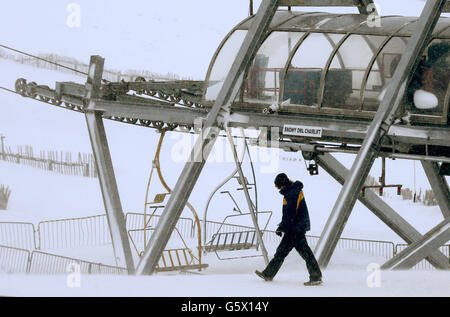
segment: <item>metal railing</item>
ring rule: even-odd
[[[337,248],[342,249],[353,249],[372,256],[378,256],[386,258],[384,259],[389,259],[393,257],[395,253],[395,246],[393,242],[377,240],[351,239],[353,238],[341,238],[337,244]],[[281,238],[276,235],[275,231],[270,231],[266,230],[263,235],[263,239],[267,242],[279,242]],[[318,242],[320,238],[320,236],[306,235],[307,242],[311,249],[314,249]]]
[[[102,245],[106,245],[111,243],[111,238],[107,218],[105,214],[94,216],[53,220],[39,222],[38,227],[38,249],[56,249]]]
[[[426,260],[422,260],[416,265],[411,269],[420,270],[437,270]],[[450,244],[439,247],[441,248],[438,249],[445,255],[449,258],[449,266],[450,264]],[[396,255],[408,247],[408,244],[397,244],[395,247],[395,252],[394,254]]]
[[[30,258],[30,263],[28,273],[33,274],[62,274],[71,273],[70,269],[73,264],[78,264],[80,269],[79,273],[84,274],[101,274],[124,275],[128,274],[127,269],[119,267],[106,265],[68,257],[37,251],[32,251]]]
[[[30,251],[28,250],[12,247],[0,245],[0,272],[13,273],[28,273],[28,267],[30,256]]]
[[[32,223],[10,222],[0,222],[0,244],[6,246],[30,250],[36,249],[35,234],[35,228]]]
[[[56,249],[104,245],[111,244],[111,239],[106,214],[87,217],[53,220],[40,222],[37,231],[32,223],[9,222],[0,222],[0,265],[8,271],[17,272],[23,272],[26,266],[23,259],[27,258],[26,253],[34,250],[49,249]],[[341,238],[336,247],[340,249],[354,249],[373,256],[378,256],[389,260],[409,245],[405,244],[397,244],[387,241]],[[209,242],[220,228],[220,233],[224,238],[227,233],[228,239],[220,242],[229,242],[234,232],[254,231],[254,227],[213,221],[207,221],[206,224]],[[126,213],[127,230],[133,243],[144,243],[144,237],[142,228],[145,214],[137,213]],[[180,218],[177,224],[179,234],[172,237],[190,238],[194,237],[196,226],[192,218]],[[271,243],[277,243],[281,240],[274,231],[264,230],[263,235],[264,242]],[[101,270],[107,270],[107,266],[101,266],[97,268],[94,262],[82,261],[90,264],[90,268],[85,270],[93,272]],[[424,259],[413,269],[433,269],[432,265]],[[321,237],[306,235],[309,244],[313,249]],[[446,245],[439,248],[445,255],[450,256],[450,245]],[[161,216],[155,215],[151,220],[150,226],[155,227]]]

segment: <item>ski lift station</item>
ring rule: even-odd
[[[257,205],[257,185],[254,169],[243,168],[243,159],[249,145],[302,153],[310,174],[315,176],[320,168],[343,185],[314,250],[319,263],[324,269],[329,264],[356,201],[360,201],[387,226],[408,243],[407,247],[382,265],[384,270],[409,269],[424,259],[439,270],[449,270],[449,257],[438,248],[450,241],[450,193],[446,178],[450,173],[450,128],[449,124],[450,76],[450,19],[441,14],[450,11],[450,2],[443,0],[427,0],[420,17],[378,16],[372,0],[263,0],[258,9],[231,30],[219,45],[211,61],[204,80],[155,81],[139,77],[116,81],[104,79],[104,58],[92,55],[85,85],[69,82],[57,82],[53,88],[22,78],[16,80],[15,91],[24,97],[79,113],[85,117],[93,151],[117,265],[125,269],[130,274],[147,275],[159,271],[184,270],[204,270],[208,266],[201,258],[206,252],[213,252],[221,259],[261,256],[268,261],[265,243],[271,212]],[[146,202],[140,226],[129,232],[120,200],[103,120],[109,120],[158,130],[161,134],[147,188]],[[443,221],[424,236],[380,197],[385,187],[395,187],[400,195],[402,184],[388,184],[385,169],[386,159],[415,160],[421,163],[442,213]],[[219,185],[211,191],[206,209],[200,213],[189,198],[215,141],[225,135],[230,143],[236,168],[226,180],[213,180]],[[201,133],[173,189],[165,182],[159,162],[164,136],[169,131],[184,133]],[[214,195],[226,195],[235,204],[235,197],[221,188],[228,181],[236,183],[246,202],[245,208],[236,204],[234,214],[227,217],[213,229],[207,228],[209,202]],[[177,224],[183,221],[181,214],[186,208],[194,221],[196,247],[190,249],[182,240]],[[376,158],[383,159],[383,170],[379,185],[371,186],[365,182]],[[245,217],[251,220],[251,227],[225,229],[230,218]],[[335,157],[334,153],[350,153],[357,157],[349,170]],[[325,7],[358,7],[359,13],[354,14],[327,13]],[[237,128],[244,143],[244,153],[238,153],[231,132],[228,128]],[[155,196],[149,181],[157,176],[166,191]],[[244,134],[247,127],[263,131],[252,139]],[[302,12],[301,7],[324,7],[322,12]],[[136,244],[135,234],[143,234],[143,244]],[[181,243],[176,247],[170,245],[174,238]],[[376,187],[380,195],[365,189]],[[139,255],[137,263],[133,258],[134,253]]]

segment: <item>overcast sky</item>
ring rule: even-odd
[[[74,57],[87,62],[91,54],[98,54],[106,58],[106,67],[124,70],[130,68],[145,69],[160,73],[173,72],[185,77],[204,78],[210,60],[220,42],[229,31],[234,26],[248,15],[249,0],[195,0],[147,1],[139,0],[117,1],[98,0],[58,1],[51,0],[31,1],[25,1],[2,0],[0,6],[0,43],[34,53],[51,52]],[[382,15],[400,14],[418,16],[423,6],[422,0],[377,0]],[[67,21],[70,14],[67,10],[71,3],[78,4],[81,11],[80,27],[68,27]],[[357,12],[355,8],[336,8],[330,11],[347,12]],[[305,8],[309,10],[325,10],[322,8]],[[255,0],[255,10],[261,1]]]

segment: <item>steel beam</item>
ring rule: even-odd
[[[318,257],[319,264],[323,267],[327,266],[344,229],[346,223],[364,183],[377,156],[381,146],[382,140],[385,136],[393,122],[406,88],[410,74],[414,72],[416,68],[420,57],[425,48],[442,11],[445,0],[429,0],[426,4],[419,20],[417,28],[408,43],[407,48],[403,54],[392,80],[388,87],[384,98],[371,125],[344,185],[340,193],[327,222],[315,250]]]
[[[190,159],[186,164],[178,180],[155,230],[151,237],[149,244],[140,260],[137,269],[137,274],[152,274],[179,218],[194,187],[220,131],[220,125],[226,125],[231,104],[236,97],[239,89],[243,80],[243,75],[246,68],[262,43],[274,15],[278,7],[279,0],[263,0],[260,6],[250,29],[247,34],[235,60],[216,100],[213,107],[208,115],[201,135],[198,139],[192,151]]]
[[[411,225],[394,210],[372,191],[367,191],[365,197],[359,195],[358,197],[359,201],[365,205],[368,209],[406,242],[410,244],[420,240],[423,238],[422,234]],[[349,170],[330,154],[326,153],[322,155],[317,155],[317,163],[330,175],[341,184],[344,184],[345,180],[348,176]],[[439,269],[445,269],[448,265],[448,258],[443,253],[438,250],[431,253],[426,259],[435,267]]]
[[[450,240],[450,219],[446,219],[429,232],[425,234],[423,238],[413,243],[404,250],[396,255],[396,256],[381,266],[381,269],[404,270],[409,269],[413,267],[436,249],[443,245]],[[450,269],[448,262],[445,269]]]
[[[134,266],[133,259],[126,229],[125,217],[122,208],[108,144],[102,117],[102,113],[93,110],[92,105],[94,99],[100,97],[100,89],[104,63],[104,59],[99,56],[92,56],[90,61],[89,72],[86,85],[88,105],[85,109],[85,117],[98,173],[98,177],[105,207],[110,231],[115,258],[117,265],[126,267],[129,274],[134,274]]]
[[[368,9],[368,5],[373,4],[373,0],[280,0],[280,6],[297,7],[295,6],[310,7],[357,7],[361,15],[362,14],[366,14],[373,13],[378,14],[376,10],[369,12]]]
[[[445,219],[450,219],[450,192],[448,184],[444,176],[439,174],[439,167],[438,163],[425,161],[421,161],[423,167],[430,184],[435,197],[438,202],[440,208],[443,215]]]
[[[233,155],[240,180],[245,196],[249,210],[256,233],[259,246],[261,246],[261,251],[266,265],[270,264],[269,263],[268,253],[263,240],[262,235],[255,212],[254,206],[249,193],[245,176],[243,172],[241,163],[238,156],[231,132],[231,129],[227,129],[227,135]]]
[[[228,122],[229,127],[257,128],[256,129],[267,127],[277,127],[281,129],[286,125],[310,126],[323,129],[322,133],[324,140],[340,140],[351,139],[360,144],[368,132],[370,123],[365,121],[357,120],[323,118],[316,116],[287,115],[279,114],[271,116],[252,112],[234,111]],[[158,121],[183,125],[192,125],[197,118],[206,119],[207,111],[202,109],[196,109],[179,107],[145,104],[141,104],[102,100],[95,100],[93,103],[93,108],[98,111],[103,112],[104,117],[123,117],[154,121]],[[422,144],[448,146],[450,143],[450,137],[449,128],[437,126],[429,126],[425,127],[419,126],[393,125],[388,131],[387,136],[395,139],[396,143]],[[389,146],[392,142],[390,141],[385,143]]]

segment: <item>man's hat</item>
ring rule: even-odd
[[[281,173],[277,175],[274,181],[276,187],[281,188],[283,186],[287,186],[291,182],[285,173]]]

